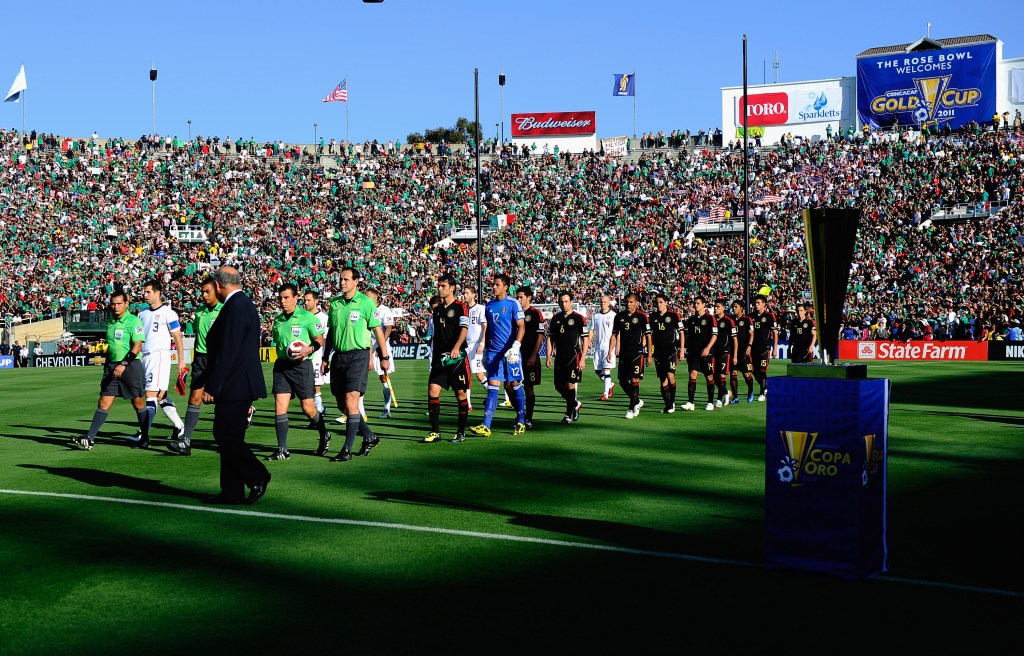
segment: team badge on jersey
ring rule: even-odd
[[[455,310],[453,309],[449,309],[447,312],[447,317],[450,318],[454,318],[455,314]]]

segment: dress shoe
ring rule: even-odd
[[[255,484],[251,487],[249,496],[246,503],[250,505],[253,504],[261,498],[266,492],[272,476],[268,473],[265,478],[260,482]]]
[[[375,436],[372,440],[368,440],[364,439],[360,449],[357,453],[357,455],[362,456],[368,456],[371,450],[380,443],[380,439]]]
[[[243,505],[246,501],[241,498],[230,497],[223,494],[219,494],[207,498],[203,500],[203,503],[211,505]]]
[[[346,462],[352,460],[352,454],[350,450],[344,448],[335,456],[330,459],[331,462]]]

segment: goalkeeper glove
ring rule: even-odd
[[[521,355],[520,352],[521,345],[519,341],[514,341],[512,346],[507,352],[505,356],[506,360],[509,364],[519,364]]]

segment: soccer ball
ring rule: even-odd
[[[288,345],[288,351],[289,355],[293,358],[297,357],[301,351],[303,347],[307,346],[307,344],[300,340],[295,340]]]

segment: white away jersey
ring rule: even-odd
[[[171,336],[172,332],[181,330],[179,316],[166,304],[162,304],[155,309],[147,308],[141,311],[138,316],[142,323],[145,333],[145,338],[142,353],[150,353],[165,351],[170,351],[173,347],[173,342]]]
[[[392,311],[386,306],[380,305],[372,315],[381,322],[381,330],[385,333],[387,327],[395,325]],[[377,346],[376,334],[375,331],[371,331],[372,346],[375,350]]]
[[[608,312],[595,311],[589,321],[591,332],[591,338],[595,348],[607,348],[612,332],[616,312],[610,309]]]
[[[468,308],[469,324],[466,341],[467,345],[474,347],[479,344],[483,337],[483,332],[486,321],[486,314],[484,305],[478,303]]]

